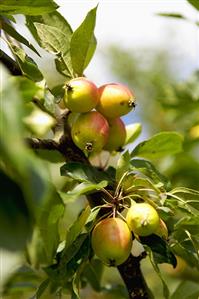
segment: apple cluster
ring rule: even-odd
[[[98,88],[93,82],[84,77],[79,77],[73,79],[64,86],[66,86],[63,100],[66,108],[76,115],[72,123],[71,134],[74,142],[86,155],[98,153],[103,149],[111,152],[120,150],[124,145],[126,137],[126,131],[125,126],[120,117],[130,112],[135,106],[135,97],[132,91],[130,91],[128,87],[118,83],[114,83],[106,84]]]
[[[116,217],[107,218],[102,220],[95,226],[93,230],[91,239],[92,247],[95,253],[106,265],[111,266],[117,266],[121,264],[126,261],[129,256],[132,249],[133,244],[132,239],[132,234],[138,241],[142,237],[148,236],[152,234],[155,234],[166,239],[168,238],[168,231],[166,225],[163,220],[159,217],[158,213],[154,207],[147,203],[144,202],[140,203],[136,203],[132,204],[127,213],[125,221],[120,218]]]

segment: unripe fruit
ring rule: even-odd
[[[111,119],[108,121],[109,125],[109,136],[108,141],[105,146],[104,149],[111,152],[112,151],[117,151],[121,149],[125,142],[126,136],[126,131],[125,126],[123,122],[120,118],[115,118],[117,119]]]
[[[87,155],[90,153],[96,153],[100,152],[106,143],[108,139],[109,131],[109,126],[107,121],[99,112],[95,111],[91,111],[83,114],[80,114],[73,124],[71,132],[74,143]]]
[[[131,233],[127,225],[124,221],[119,218],[106,218],[98,223],[95,227],[93,231],[91,240],[93,249],[96,255],[107,265],[112,266],[116,266],[121,264],[127,259],[130,254],[132,245],[132,238]]]
[[[159,226],[160,220],[159,216],[157,212],[150,204],[146,203],[137,203],[132,205],[129,209],[127,213],[126,220],[129,227],[133,232],[134,233],[139,236],[147,236],[151,234],[156,232]]]
[[[168,231],[167,227],[165,223],[161,218],[160,221],[159,226],[156,232],[154,233],[157,235],[165,239],[168,239]]]
[[[102,86],[98,89],[99,91],[99,102],[96,108],[103,115],[108,118],[116,118],[126,114],[130,112],[135,105],[135,97],[133,93],[125,86],[121,84],[114,83],[110,83]]]
[[[83,77],[79,77],[79,78],[72,79],[66,86],[66,88],[64,96],[64,101],[65,105],[70,111],[82,113],[90,111],[94,108],[95,108],[99,100],[98,93],[98,89],[96,85],[94,83]]]

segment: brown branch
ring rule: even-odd
[[[117,267],[120,274],[127,288],[129,294],[129,298],[132,299],[150,299],[147,286],[141,271],[140,267],[140,263],[141,259],[146,257],[142,255],[138,257],[135,257],[131,254],[127,260],[121,265]]]
[[[0,52],[0,60],[3,64],[10,72],[12,75],[17,76],[21,76],[22,74],[22,72],[17,63],[9,56],[4,52],[1,49]]]

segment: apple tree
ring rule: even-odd
[[[183,187],[173,187],[168,178],[158,171],[158,162],[160,158],[183,152],[183,136],[176,131],[161,131],[133,147],[133,143],[141,132],[141,124],[135,123],[125,126],[121,117],[135,110],[140,100],[126,84],[105,82],[103,86],[98,87],[92,79],[86,77],[85,71],[95,52],[97,43],[94,32],[98,7],[91,9],[77,28],[73,29],[59,12],[57,4],[51,0],[4,0],[0,1],[2,40],[10,48],[10,55],[1,50],[1,104],[0,149],[1,201],[0,208],[1,254],[5,267],[2,271],[1,293],[6,298],[84,298],[85,289],[91,289],[102,298],[154,298],[146,277],[141,268],[141,261],[148,257],[163,289],[164,298],[177,299],[185,291],[182,283],[173,295],[162,274],[159,265],[165,263],[177,267],[177,257],[181,257],[194,268],[199,269],[199,191]],[[26,53],[28,48],[42,59],[43,50],[52,54],[56,70],[62,75],[60,82],[52,87],[33,59]],[[119,287],[102,285],[103,272],[108,267],[115,267],[123,280]],[[27,28],[35,39],[36,45],[31,44],[21,33],[16,22],[16,13],[25,16]],[[199,291],[198,285],[186,287],[186,298],[198,299]],[[74,220],[66,225],[66,218],[70,218],[69,205],[80,206]],[[17,262],[13,264],[13,256]]]

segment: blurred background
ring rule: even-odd
[[[135,92],[137,101],[136,110],[123,118],[126,124],[141,122],[142,126],[142,132],[137,142],[141,141],[160,131],[177,131],[184,136],[184,152],[179,154],[156,162],[159,170],[169,177],[173,186],[182,186],[199,189],[199,25],[199,13],[185,0],[135,0],[123,1],[103,0],[95,1],[83,0],[79,1],[55,0],[60,7],[58,11],[64,16],[75,30],[83,20],[88,11],[98,3],[97,21],[95,34],[98,42],[97,51],[84,74],[99,86],[108,82],[120,82],[126,84]],[[92,299],[99,298],[116,299],[127,298],[122,282],[116,269],[106,268],[102,279],[105,289],[104,294],[98,294],[88,289],[84,290],[81,298]],[[171,291],[173,291],[179,283],[188,281],[199,282],[199,274],[190,268],[184,261],[179,259],[177,270],[163,264],[161,268]],[[56,72],[51,55],[40,49],[43,54],[42,60],[27,49],[27,53],[36,61],[44,73],[49,85],[55,85],[59,82],[65,79]],[[142,263],[142,270],[146,275],[148,284],[155,294],[156,299],[163,299],[160,281],[147,260]],[[83,199],[82,200],[67,206],[65,220],[61,227],[68,227],[74,220],[85,203]],[[23,18],[18,17],[18,31],[32,41],[31,35],[25,27]],[[51,171],[54,181],[61,184],[59,173],[59,167],[51,165]],[[159,16],[158,13],[177,13],[176,18]],[[17,297],[11,295],[7,298],[29,298],[18,293]],[[9,255],[3,263],[7,264],[9,260]],[[46,294],[46,299],[51,299],[50,295]],[[32,279],[34,287],[34,276]]]

